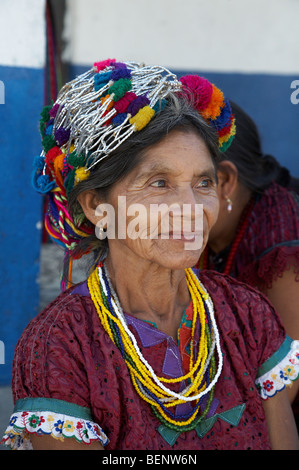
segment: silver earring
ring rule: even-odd
[[[232,212],[233,204],[230,198],[228,198],[226,199],[227,203],[227,210],[230,214]]]

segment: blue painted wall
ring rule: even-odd
[[[5,351],[5,364],[0,360],[0,385],[9,384],[11,379],[12,361],[16,343],[29,321],[38,312],[39,298],[39,288],[37,281],[39,270],[39,262],[41,230],[36,227],[42,215],[42,200],[31,187],[31,180],[32,162],[35,155],[40,153],[40,142],[38,128],[39,115],[43,104],[44,70],[18,67],[8,67],[0,66],[0,80],[4,83],[5,95],[5,103],[0,105],[0,165],[1,171],[0,220],[0,340],[4,343]]]
[[[259,129],[262,141],[264,153],[272,154],[278,161],[289,169],[294,176],[299,177],[299,104],[292,104],[290,97],[294,89],[291,89],[291,84],[293,80],[299,79],[299,76],[266,74],[219,73],[196,70],[183,71],[177,70],[172,71],[179,76],[189,73],[196,73],[208,79],[221,89],[228,98],[231,99],[241,106],[253,119],[256,123]],[[88,67],[78,65],[70,67],[70,79],[86,71]]]

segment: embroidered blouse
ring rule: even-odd
[[[148,405],[135,391],[128,371],[120,352],[103,329],[85,282],[63,293],[30,323],[19,340],[15,352],[12,384],[15,407],[3,439],[8,446],[17,449],[31,449],[30,437],[32,433],[51,435],[57,439],[72,438],[86,444],[98,439],[107,450],[147,450],[270,449],[270,444],[261,400],[269,399],[299,376],[299,343],[286,336],[283,328],[271,305],[256,291],[224,275],[209,271],[198,274],[214,303],[215,316],[219,331],[223,358],[223,368],[215,389],[214,399],[208,414],[195,430],[182,433],[170,430],[159,422]],[[177,341],[158,330],[155,325],[138,319],[130,314],[126,314],[128,325],[133,332],[145,358],[155,369],[156,374],[166,377],[178,377],[184,371],[190,343],[192,322],[192,303],[183,315]],[[176,405],[187,408],[190,404]]]

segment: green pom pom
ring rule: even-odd
[[[224,143],[220,146],[219,150],[222,152],[224,152],[228,149],[232,142],[234,138],[234,135],[233,135],[227,140],[229,141],[223,142]]]
[[[122,79],[117,80],[114,84],[110,86],[108,90],[108,94],[110,95],[114,93],[113,101],[117,101],[124,96],[124,94],[132,88],[132,84],[130,79],[124,78],[120,78]]]
[[[41,115],[41,119],[44,123],[45,122],[49,121],[50,117],[49,113],[50,109],[51,111],[52,105],[46,105],[48,106],[44,106],[44,109],[43,107],[40,117]]]
[[[72,151],[74,152],[70,153],[67,159],[69,165],[75,168],[81,167],[84,166],[85,160],[85,158],[83,154],[77,155],[76,151]]]
[[[45,153],[46,153],[52,148],[55,146],[56,146],[56,142],[54,138],[52,136],[46,135],[42,140],[42,145]]]
[[[75,168],[68,173],[68,174],[65,180],[64,185],[66,190],[67,196],[68,196],[70,192],[73,188],[74,187],[75,175]]]
[[[44,106],[40,115],[41,116],[40,121],[39,130],[40,128],[40,133],[43,134],[45,129],[45,125],[50,119],[49,111],[50,111],[52,107],[51,105],[46,105],[48,106]]]

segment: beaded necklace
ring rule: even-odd
[[[249,219],[254,205],[256,200],[253,196],[250,200],[242,214],[237,231],[226,261],[225,266],[222,272],[230,276],[237,251],[242,240],[248,227]],[[201,269],[209,269],[209,250],[208,245],[205,249],[203,254],[200,259],[197,266]]]
[[[125,317],[116,294],[111,284],[108,271],[105,265],[101,265],[88,277],[88,287],[101,322],[108,335],[121,352],[129,371],[133,385],[139,396],[149,404],[156,417],[165,425],[181,432],[194,429],[209,411],[214,393],[214,388],[222,369],[222,356],[219,335],[214,316],[213,304],[209,295],[191,269],[185,270],[187,283],[193,304],[193,315],[190,352],[189,371],[183,376],[169,379],[164,377],[158,377],[139,349],[135,336],[129,328]],[[194,405],[189,413],[177,416],[170,408],[186,402],[193,402]],[[200,336],[197,352],[194,339],[196,328],[200,324]],[[175,384],[180,383],[183,390],[178,393],[169,388],[166,384]],[[216,366],[215,349],[217,351],[218,359]],[[207,397],[206,404],[203,410],[203,402]]]

